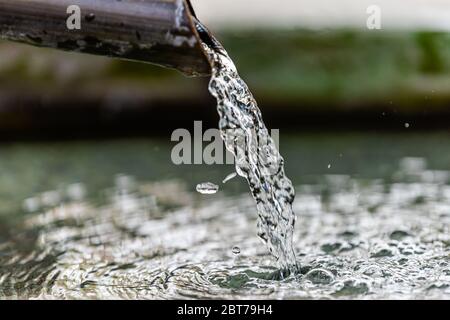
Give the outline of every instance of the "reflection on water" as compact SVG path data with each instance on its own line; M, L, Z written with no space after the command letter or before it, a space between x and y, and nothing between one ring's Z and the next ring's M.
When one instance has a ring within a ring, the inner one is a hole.
M272 259L256 235L256 214L253 201L248 194L230 195L220 193L205 196L196 193L194 187L177 180L146 183L125 175L117 175L112 187L97 191L98 196L90 198L83 183L61 186L56 190L43 192L23 200L23 207L28 213L12 225L0 224L0 296L4 298L126 298L277 298L450 298L450 171L429 169L424 158L403 158L388 179L356 178L341 174L319 175L317 182L297 185L298 196L293 206L300 219L295 231L296 252L302 267L300 275L281 280Z

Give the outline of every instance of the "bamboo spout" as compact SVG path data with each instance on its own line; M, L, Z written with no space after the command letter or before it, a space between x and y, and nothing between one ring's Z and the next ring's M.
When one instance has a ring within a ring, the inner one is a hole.
M195 15L188 0L0 0L0 38L7 40L17 41L37 46L48 47L65 50L114 57L124 59L142 61L177 69L187 75L210 75L210 64L201 46L201 41L195 26ZM70 30L66 23L69 16L68 7L74 5L79 6L81 14L81 23L79 29Z

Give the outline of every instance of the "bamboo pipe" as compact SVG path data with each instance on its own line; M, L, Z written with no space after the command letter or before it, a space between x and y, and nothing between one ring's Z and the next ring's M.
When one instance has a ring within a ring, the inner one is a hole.
M196 18L189 0L0 0L0 38L38 46L113 57L117 58L147 62L177 69L187 75L210 75L210 64L201 46L200 34L196 27ZM67 20L71 15L67 8L73 4L79 7L81 14L80 29L68 29ZM208 38L206 34L201 34L202 39Z

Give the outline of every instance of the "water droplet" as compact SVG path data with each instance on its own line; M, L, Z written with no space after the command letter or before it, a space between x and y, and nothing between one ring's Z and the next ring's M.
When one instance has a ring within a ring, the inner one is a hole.
M239 247L238 246L234 246L232 249L232 253L236 255L240 254L241 251Z
M410 126L410 124L408 123L406 123L404 124L405 128L409 128Z
M203 183L197 184L196 189L196 191L202 194L215 194L219 189L220 188L216 185L210 182L207 182Z
M90 13L86 15L85 18L87 22L90 22L94 20L96 16L95 15L94 13Z
M225 184L226 183L231 180L237 176L237 173L235 172L232 173L226 176L222 182Z

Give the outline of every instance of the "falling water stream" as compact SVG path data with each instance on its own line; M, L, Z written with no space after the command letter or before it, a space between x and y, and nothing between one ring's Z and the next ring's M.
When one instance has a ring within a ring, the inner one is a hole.
M258 235L267 245L270 252L277 260L282 271L297 272L297 265L292 240L296 217L292 209L295 193L292 183L285 174L284 167L284 159L280 154L263 121L261 113L256 101L245 82L241 79L233 62L225 50L216 40L212 39L213 45L203 44L205 50L213 63L209 91L217 100L217 108L220 116L219 127L226 147L235 157L236 170L239 175L247 179L252 195L256 202L259 219L258 224Z

